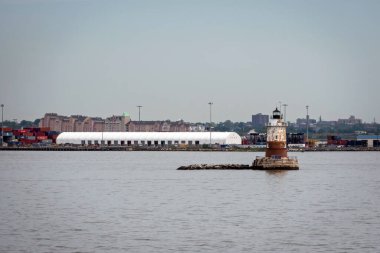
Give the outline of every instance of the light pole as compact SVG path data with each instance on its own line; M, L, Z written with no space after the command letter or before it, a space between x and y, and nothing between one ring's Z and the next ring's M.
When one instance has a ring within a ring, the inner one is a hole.
M106 123L106 121L104 120L102 128L102 133L101 146L105 145L104 144L104 138L103 137Z
M283 104L284 110L284 118L285 124L287 122L286 119L286 107L289 105L287 104Z
M3 138L4 140L3 135L4 137L3 131L4 133L3 128L3 112L4 104L1 104L2 115L1 118L1 146L3 146Z
M208 104L210 105L210 122L209 126L210 138L210 147L212 142L211 135L211 130L212 116L212 108L213 102L209 102Z
M138 107L139 113L139 133L141 129L141 117L140 119L141 113L141 107L143 106L139 105L136 107Z
M309 110L308 112L309 107L310 106L306 105L306 109L307 113L306 118L306 140L308 144L308 137L309 123Z

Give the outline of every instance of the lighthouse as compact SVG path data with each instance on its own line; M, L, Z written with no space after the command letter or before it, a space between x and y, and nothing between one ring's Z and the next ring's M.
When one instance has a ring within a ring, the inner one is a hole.
M284 121L281 112L277 107L273 112L273 113L269 121L266 126L267 130L267 144L265 153L265 157L257 157L253 162L252 166L254 169L269 170L299 170L298 159L295 157L288 157L287 153L286 136L286 131L287 125Z
M266 126L267 128L267 138L266 157L285 158L287 157L286 134L286 130L287 124L283 120L281 112L276 108L273 112L273 114Z

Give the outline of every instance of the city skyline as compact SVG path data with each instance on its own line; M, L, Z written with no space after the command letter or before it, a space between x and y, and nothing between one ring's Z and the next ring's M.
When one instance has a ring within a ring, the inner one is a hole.
M130 121L139 122L163 122L167 121L176 122L184 122L194 124L200 123L206 125L210 123L210 119L203 121L191 121L184 119L173 120L168 118L164 119L144 119L134 118L130 117L130 114L125 112L121 114L110 114L104 117L96 115L74 114L63 115L55 112L49 112L40 117L33 119L14 119L10 120L8 119L4 119L4 122L12 122L19 123L22 121L28 121L32 122L38 120L43 120L47 115L51 115L55 116L68 118L72 117L76 118L79 117L85 119L85 118L105 121L111 118L120 117L129 117ZM343 124L347 124L343 122L355 121L358 122L354 124L370 124L374 123L378 124L380 122L374 121L367 122L362 120L362 118L355 115L349 115L348 117L344 118L326 119L319 116L317 117L313 117L309 115L310 124L320 122L334 123ZM212 120L213 123L223 123L229 121L237 123L237 122L250 123L254 124L254 120L253 117L259 115L262 117L264 116L268 120L270 116L269 114L261 113L252 114L249 120L242 120L234 121L230 119L225 119L220 121L216 121ZM305 114L305 117L301 116L298 117L294 120L287 120L285 121L293 124L304 120L306 122L307 118ZM284 111L281 111L281 113L284 118Z
M320 1L316 2L294 1L158 1L102 1L22 0L14 1L0 0L0 103L4 105L4 120L22 119L31 120L41 117L48 111L64 115L82 114L104 117L117 113L127 112L135 119L139 118L137 105L141 105L141 120L183 120L191 122L207 122L209 117L209 101L213 102L212 111L214 123L229 119L233 121L249 121L252 114L259 113L270 114L278 103L287 104L287 119L294 122L297 118L306 116L305 106L309 104L309 117L333 120L354 115L369 123L379 119L378 102L380 71L380 32L376 25L380 23L380 1Z

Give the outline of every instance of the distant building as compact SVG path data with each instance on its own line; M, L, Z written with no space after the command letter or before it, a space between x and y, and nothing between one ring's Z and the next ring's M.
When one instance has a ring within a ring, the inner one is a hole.
M206 129L205 124L199 123L195 124L190 124L189 129L190 132L202 132L206 131Z
M337 123L337 121L321 121L323 120L319 121L318 120L317 125L319 127L335 127Z
M307 119L305 118L297 118L296 123L296 124L300 126L305 125L305 127L307 123ZM314 119L310 119L309 117L309 124L315 124L318 122Z
M180 121L172 122L168 120L164 121L130 121L128 125L128 131L131 132L190 132L191 128L190 127L190 123L185 122L181 120Z
M102 118L98 117L88 117L83 121L82 126L83 124L83 132L100 132L104 131L104 121Z
M123 115L119 116L114 115L105 119L105 120L99 117L89 117L80 115L64 116L53 113L46 113L44 117L40 121L39 127L49 127L52 131L65 132L189 132L191 131L198 132L193 129L202 129L202 127L197 125L198 126L192 128L190 123L184 122L183 120L172 122L170 120L162 121L132 121L129 115L125 113Z
M113 115L112 117L106 118L105 123L105 132L128 132L129 130L129 124L131 121L130 116L127 114L125 113L121 116L117 116Z
M50 128L51 131L57 131L61 132L62 131L62 127L67 128L68 123L66 121L67 117L59 115L56 113L46 113L44 117L40 120L39 127L46 127Z
M252 124L253 128L261 128L265 127L265 126L269 121L269 115L264 115L260 113L259 113L255 115L252 115Z
M46 113L44 117L40 119L39 127L49 127L51 131L66 132L99 132L104 131L104 120L99 117L88 117L80 115L65 116L59 115L55 113Z
M361 124L362 122L362 120L360 119L356 119L355 116L351 115L348 119L338 119L338 124L348 125L352 125Z

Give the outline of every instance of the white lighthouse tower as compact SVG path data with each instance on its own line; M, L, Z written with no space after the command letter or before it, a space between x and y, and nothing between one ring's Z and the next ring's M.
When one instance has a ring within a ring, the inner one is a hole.
M272 170L298 170L299 168L298 161L296 157L289 158L287 154L286 135L286 130L287 124L283 120L281 112L276 108L273 113L267 125L267 144L266 148L265 157L256 157L252 165L255 169Z
M266 157L273 157L271 156L278 158L287 157L286 138L286 129L287 125L283 120L283 118L281 112L276 108L273 112L273 114L270 120L266 126L267 128L267 140Z

